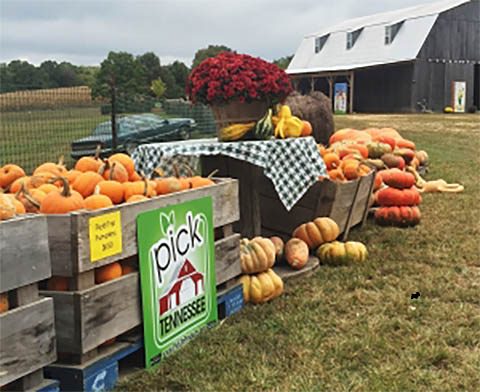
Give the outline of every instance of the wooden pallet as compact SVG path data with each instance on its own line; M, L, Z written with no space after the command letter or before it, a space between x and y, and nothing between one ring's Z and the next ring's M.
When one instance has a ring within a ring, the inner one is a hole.
M86 212L78 212L68 215L48 217L49 227L50 250L56 274L68 278L69 291L42 291L43 295L53 298L55 305L55 323L57 331L57 346L60 359L65 363L80 365L98 356L98 349L104 342L117 337L142 323L139 273L135 272L101 284L95 284L95 269L104 265L119 261L123 263L127 262L138 269L136 230L136 218L139 213L172 204L177 204L200 197L211 196L214 204L213 216L215 236L216 280L219 285L240 275L239 252L240 235L233 232L233 223L239 218L238 201L238 184L236 180L218 179L216 185L159 197L144 202L114 207L100 211ZM92 263L90 259L89 232L89 219L116 211L121 214L121 226L123 247L120 253ZM65 258L60 265L60 255ZM64 253L63 246L68 250L68 254ZM58 226L62 221L65 227ZM72 232L66 233L69 228Z
M45 218L37 215L27 215L22 217L6 221L0 223L0 293L7 295L10 309L0 315L0 386L5 390L31 390L36 391L49 387L54 387L51 381L43 380L43 367L56 360L53 300L39 296L38 282L50 276L50 262L47 238L47 224Z

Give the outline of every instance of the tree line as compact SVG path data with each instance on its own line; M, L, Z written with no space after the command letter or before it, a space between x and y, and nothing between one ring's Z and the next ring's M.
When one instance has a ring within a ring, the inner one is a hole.
M177 61L167 65L161 65L160 58L151 51L138 56L125 52L110 52L99 66L78 66L67 62L45 61L38 66L33 65L26 61L16 60L6 63L0 63L0 93L24 90L46 89L63 87L88 86L92 88L92 97L109 97L113 86L118 94L129 96L150 96L160 98L180 98L185 97L185 87L187 78L191 70L206 58L215 56L222 51L232 51L225 45L210 45L206 48L199 49L195 54L191 68L187 67L183 62ZM293 56L289 56L273 61L282 68L286 68Z

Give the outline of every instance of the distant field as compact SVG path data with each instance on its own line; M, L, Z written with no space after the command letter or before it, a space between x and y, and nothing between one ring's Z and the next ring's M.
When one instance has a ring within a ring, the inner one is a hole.
M3 111L33 109L45 109L49 108L89 106L93 104L90 87L84 86L63 88L51 89L29 90L0 94L0 110Z

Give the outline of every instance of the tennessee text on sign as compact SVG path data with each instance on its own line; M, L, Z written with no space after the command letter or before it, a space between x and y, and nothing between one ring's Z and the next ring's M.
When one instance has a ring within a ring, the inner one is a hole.
M202 327L217 320L217 315L213 227L212 220L212 199L209 197L146 212L137 217L137 235L138 239L144 326L145 352L147 367L152 366L183 342L187 341Z
M89 223L90 255L91 263L122 252L122 237L121 218L120 211L110 213L90 218Z

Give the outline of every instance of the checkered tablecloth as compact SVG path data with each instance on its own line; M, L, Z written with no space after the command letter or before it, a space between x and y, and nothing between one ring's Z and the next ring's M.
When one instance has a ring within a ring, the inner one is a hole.
M173 163L187 163L191 166L196 167L200 156L205 155L223 155L248 162L263 168L266 176L272 181L273 185L286 209L290 210L308 189L312 185L318 180L319 176L327 176L326 167L318 151L315 140L311 137L280 140L235 142L230 143L220 142L215 139L206 139L178 142L140 145L132 154L137 170L148 176L157 168L161 168L166 174L171 174Z

